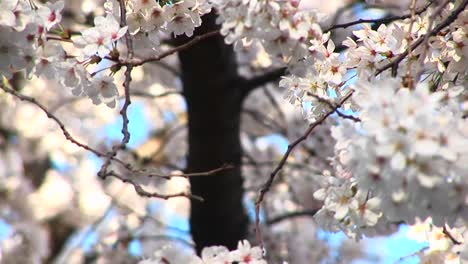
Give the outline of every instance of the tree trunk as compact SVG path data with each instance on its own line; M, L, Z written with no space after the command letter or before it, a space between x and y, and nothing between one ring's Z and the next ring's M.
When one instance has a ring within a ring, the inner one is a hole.
M203 197L205 202L192 201L190 217L191 232L198 254L204 246L223 245L231 249L236 248L238 240L246 238L248 219L242 204L243 190L241 172L241 155L242 151L240 141L240 115L243 98L239 84L239 78L235 56L232 46L225 45L222 36L215 36L201 41L189 49L179 53L182 71L183 92L187 103L189 133L188 138L189 146L187 172L198 172L211 170L220 167L224 164L232 164L236 168L226 170L210 176L199 176L190 178L192 193ZM212 13L204 17L202 26L195 31L195 35L200 35L220 28L215 23L216 16Z

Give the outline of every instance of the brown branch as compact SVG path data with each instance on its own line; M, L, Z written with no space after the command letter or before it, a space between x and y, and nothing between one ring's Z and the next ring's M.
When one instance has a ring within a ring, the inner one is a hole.
M176 95L174 94L182 95L182 92L174 90L167 90L169 91L165 91L158 94L154 94L142 91L131 91L129 95L134 96L151 99L162 98L171 95ZM59 109L68 104L71 104L83 99L85 99L85 97L80 97L75 96L71 97L65 98L62 99L54 105L50 107L49 112L54 113ZM125 99L125 95L119 97L119 99Z
M407 71L405 78L406 80L406 86L411 89L413 88L414 83L410 73L411 73L411 64L413 56L413 51L411 45L410 46L409 44L408 49ZM409 27L406 38L407 42L410 43L412 39L411 34L412 36L412 31L416 17L416 13L415 9L416 5L416 0L412 0L410 5L411 15ZM393 73L396 74L396 68Z
M255 76L249 79L245 79L243 80L241 90L242 88L242 93L243 97L245 97L256 88L266 84L270 82L275 81L279 79L286 74L286 68L279 68L257 76Z
M119 174L114 171L108 171L105 176L108 177L113 177L117 179L118 179L124 183L128 183L132 185L135 189L136 193L143 197L154 198L158 198L166 200L171 198L180 197L185 197L203 202L204 200L202 197L185 192L181 192L172 194L161 194L154 192L149 192L147 191L140 185L133 180L123 176Z
M42 104L38 102L35 98L28 96L22 94L12 89L7 87L2 83L0 83L0 89L23 101L26 101L35 105L41 109L45 113L48 118L53 120L60 128L66 139L75 145L92 153L101 158L107 158L118 163L131 172L136 172L133 170L131 165L116 157L115 156L109 157L109 155L98 150L94 148L75 139L67 129L62 121Z
M266 219L266 224L269 225L273 225L283 221L286 220L298 217L302 217L306 216L311 217L315 215L318 211L320 209L311 209L313 210L295 211L291 212L280 215L267 220Z
M120 236L116 242L115 243L115 244L124 243L128 241L139 240L143 241L146 240L163 240L177 242L193 249L195 245L192 242L179 237L172 236L166 235L147 235L127 234L129 235Z
M176 77L180 77L180 73L179 70L174 67L163 61L159 60L160 61L155 61L155 64L163 69L167 71Z
M462 244L462 243L455 239L453 236L446 227L446 225L444 225L443 228L443 234L444 234L451 240L454 245L458 245Z
M128 61L124 61L118 62L122 65L130 64L135 67L140 66L146 63L151 62L158 61L177 52L188 49L205 39L215 36L219 34L219 30L213 30L215 31L208 32L204 34L196 36L186 43L173 48L166 51L157 56L144 59L131 59Z
M468 0L464 0L447 18L428 33L431 36L435 35L441 31L441 30L447 26L448 26L457 19L458 15L465 10L467 3L468 5ZM384 71L388 69L392 68L396 69L401 61L408 55L409 49L406 50L406 51L401 54L397 57L391 62L378 69L375 75L377 76L378 75ZM416 48L421 44L422 44L426 36L422 36L424 37L421 37L415 42L410 46L412 51Z
M452 0L447 0L439 6L437 10L433 13L429 19L429 23L428 27L429 31L431 29L436 18L443 10L445 6L449 4ZM419 65L423 65L425 57L426 57L427 51L429 48L429 41L430 35L426 34L424 38L424 42L423 43L424 47L419 57L418 62ZM420 77L423 69L421 66L421 70L416 74L415 80L419 80Z
M145 157L140 157L135 151L133 154L137 159L141 159L143 163L143 165L147 164L151 162L154 162L155 158L162 154L165 148L169 143L177 134L181 132L186 128L186 124L182 124L180 125L171 127L166 130L162 130L162 138L161 143L156 150L151 153ZM155 136L158 137L159 139L159 136Z
M125 35L125 38L127 50L127 59L131 60L132 59L133 59L134 52L133 47L133 42L132 37L130 34L129 30L128 29ZM120 8L120 26L123 27L127 26L126 13L125 0L118 0Z
M149 173L145 176L150 177L159 177L169 179L173 177L179 177L186 178L200 176L207 176L212 175L225 170L233 169L235 167L234 166L229 164L225 164L221 166L221 167L207 171L202 172L182 173L176 173L168 175L164 175L152 173Z
M407 15L397 16L389 16L377 19L360 19L346 23L338 24L332 26L323 31L323 32L327 32L340 28L345 28L356 25L364 23L376 23L379 25L383 24L387 24L395 21L410 18L412 14L405 14ZM418 10L414 11L416 12L414 13L418 15L426 11L429 6L432 5L433 1L430 1L428 4Z
M133 64L126 64L125 79L123 84L125 97L123 106L120 111L120 115L122 116L122 131L123 137L121 141L118 145L113 146L111 151L107 153L107 157L101 168L98 173L98 176L105 179L107 175L107 169L111 163L111 159L115 157L118 151L125 148L130 139L130 134L128 130L129 119L127 112L128 108L131 103L130 92L130 84L132 80L131 73L133 68ZM126 44L127 48L127 59L130 60L133 58L134 51L133 50L133 43L132 38L128 30L125 35ZM120 26L123 27L127 26L125 4L124 0L119 0L120 8L120 15L121 17Z
M174 90L170 90L155 94L154 94L142 91L133 91L132 90L131 95L140 97L152 99L165 97L171 95L181 95L182 93L182 92Z
M371 28L372 30L376 30L383 24L387 24L392 22L394 21L387 21L385 20L393 16L389 15L382 18L375 20L382 20L380 21L376 21L372 24ZM335 52L341 52L347 49L348 49L348 47L342 44L341 44L337 46L336 45ZM427 10L427 8L435 1L430 1L425 7L419 10L418 10L417 14L420 14ZM354 41L356 41L358 37L354 36L350 36L350 38ZM386 22L388 23L383 23Z
M340 111L341 110L336 109L335 111L338 115L339 116L345 119L349 119L355 122L361 122L361 119L357 117L350 115L345 114ZM332 109L336 107L336 105L335 105L326 99L314 94L310 93L307 94L317 99L318 101L326 104Z
M66 128L62 121L58 117L53 114L42 104L38 102L35 98L28 96L22 94L13 89L9 88L2 82L0 85L0 89L9 94L21 100L22 101L26 101L35 105L41 109L45 113L48 118L53 120L60 128L66 139L72 143L77 146L93 153L99 157L104 157L107 155L85 144L80 142L73 137L72 137L70 133Z
M29 102L35 105L41 109L48 117L56 122L62 131L66 139L79 147L91 152L99 157L106 157L108 163L106 167L98 173L98 175L105 179L107 176L111 176L116 173L107 172L107 169L110 164L110 161L115 161L132 173L147 173L146 177L159 177L168 179L172 177L185 177L204 176L214 174L220 171L233 168L231 165L224 165L219 168L214 169L209 171L202 172L188 173L184 174L182 173L165 175L153 173L149 173L148 171L144 170L136 170L132 168L130 164L128 164L114 156L110 156L91 147L90 146L80 142L73 138L70 133L66 128L62 121L56 116L49 111L45 106L38 102L35 98L31 97L21 94L14 90L7 87L2 83L0 83L0 89L14 96L23 101ZM170 198L174 196L168 196L166 195L164 199ZM114 147L115 152L118 149ZM151 197L159 197L155 195ZM110 152L114 154L114 151Z
M304 134L288 145L287 150L280 161L277 166L271 174L269 178L261 189L255 203L255 223L256 229L257 239L262 246L263 244L261 236L260 223L260 219L259 217L261 204L263 201L264 197L269 190L272 185L275 178L279 171L281 171L287 160L294 148L309 137L317 126L321 125L325 120L348 100L352 95L354 91L351 91L336 105L329 111L324 115L316 121L309 125L309 127Z
M274 97L267 87L263 87L263 91L270 103L278 113L283 122L286 124L286 127L282 128L284 132L284 134L287 134L287 120L285 114L282 110L281 107L278 102Z
M242 111L243 113L248 115L262 126L269 129L273 132L275 132L278 128L279 132L280 132L286 135L288 133L287 132L286 128L282 127L275 119L269 117L258 111L244 107Z
M106 218L112 210L114 206L114 201L112 201L108 206L104 213L90 225L89 225L87 230L80 238L76 243L72 243L75 245L73 246L71 242L70 245L65 247L63 251L56 257L52 263L60 263L64 260L68 260L70 256L73 253L79 248L83 245L84 241L92 234L93 234L100 225L104 222Z

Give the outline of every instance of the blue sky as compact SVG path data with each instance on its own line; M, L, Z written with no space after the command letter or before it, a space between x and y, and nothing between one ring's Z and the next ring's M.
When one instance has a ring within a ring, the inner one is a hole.
M381 259L377 262L374 258L372 261L357 260L352 264L392 264L396 263L403 264L409 264L418 263L417 257L406 258L399 262L400 258L411 254L426 246L426 244L417 242L406 237L407 227L402 225L397 233L386 237L367 238L358 243L365 243L365 252L370 256L378 255ZM148 120L145 118L142 105L137 102L131 105L129 109L129 130L131 134L130 147L135 147L142 143L148 138L149 130ZM107 136L110 140L120 140L122 137L121 130L122 122L120 116L117 121L107 126L102 130L103 136ZM166 214L166 220L169 226L179 229L189 231L189 220L176 214ZM333 247L338 247L342 240L346 238L342 232L337 233L319 232L319 238L327 242ZM283 136L273 134L262 138L264 140L277 146L281 151L285 152L287 148L288 142ZM167 229L167 234L173 237L189 240L188 234L184 232L179 232L173 229ZM249 201L244 201L252 220L254 216L254 206ZM135 242L130 245L130 249L132 253L137 254L140 250L139 243ZM152 203L151 210L160 210L161 202ZM90 243L94 242L95 237L91 235L87 242Z

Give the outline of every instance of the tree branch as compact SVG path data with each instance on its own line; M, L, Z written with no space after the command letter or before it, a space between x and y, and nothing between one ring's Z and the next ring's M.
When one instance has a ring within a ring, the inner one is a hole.
M309 137L312 133L315 128L320 125L333 113L351 97L354 91L351 91L336 105L329 111L319 119L311 124L304 134L288 145L287 150L277 166L271 174L269 178L260 191L255 204L255 223L256 229L257 239L262 246L263 244L261 235L260 224L260 219L259 217L261 205L266 194L270 189L276 176L286 163L287 160L294 148Z
M447 18L428 33L431 36L435 35L447 26L448 26L457 19L458 15L465 10L467 3L468 5L468 0L464 0ZM378 69L375 75L378 75L384 71L391 68L396 69L396 68L403 59L408 55L409 51L409 49L406 50L406 51L401 54L397 57L391 62ZM413 50L423 43L423 42L426 37L427 36L422 36L415 42L411 45L411 50ZM397 75L395 70L393 75Z
M445 224L443 227L443 234L444 234L451 240L454 245L461 245L462 243L456 239L454 237L449 231L446 226Z
M121 130L123 137L120 144L112 146L112 151L107 153L107 157L105 161L101 167L97 175L103 179L107 178L107 170L111 162L111 159L116 156L118 151L125 148L130 139L130 134L128 130L129 119L127 112L128 108L131 103L130 90L130 84L132 80L131 74L133 67L133 65L129 63L125 64L126 68L125 75L125 79L123 84L125 96L124 103L120 111L120 115L122 116L122 130ZM132 37L128 30L125 35L126 45L128 53L127 56L127 60L131 60L134 54ZM119 0L120 8L120 18L121 16L120 26L123 27L127 26L125 4L124 0Z
M35 105L41 109L47 116L48 118L53 120L60 128L66 139L75 145L86 150L91 152L99 157L106 157L106 154L95 149L85 144L80 142L73 137L72 137L70 133L66 128L62 121L58 117L53 114L42 104L38 102L35 98L24 95L10 88L6 87L6 85L2 82L0 84L0 88L5 92L14 96L22 101L26 101ZM119 161L119 163L122 162L123 161Z
M200 42L208 38L215 36L219 34L219 30L215 30L203 34L201 35L196 36L186 43L178 46L174 48L168 50L156 56L144 59L131 59L128 61L120 61L119 64L122 65L130 64L134 66L135 67L140 66L146 63L151 62L158 61L177 52L188 49Z
M249 79L245 79L242 84L242 96L245 97L256 88L266 84L270 82L276 81L286 74L286 68L279 68L257 76L255 76Z
M273 225L283 221L286 220L298 217L302 217L306 216L311 217L315 215L319 210L320 209L311 209L313 210L296 211L288 213L283 214L272 218L267 220L266 219L266 224L269 225Z
M136 193L143 197L153 198L153 197L162 199L166 200L171 198L180 197L185 197L203 202L205 200L201 197L187 192L182 192L171 194L161 194L154 192L149 192L145 190L144 189L141 185L135 182L135 181L117 173L114 171L109 171L106 173L106 177L113 177L117 179L118 179L124 183L128 183L132 185L135 189Z
M376 19L360 19L346 23L338 24L332 26L323 31L323 32L327 32L340 28L345 28L356 25L364 23L376 23L379 25L383 24L387 24L397 20L401 20L412 17L410 13L405 15L399 16L394 16L394 15ZM426 11L429 6L432 5L433 1L431 1L423 7L418 10L416 10L416 14L418 15Z
M345 119L349 119L355 122L361 122L360 118L350 115L345 114L340 111L341 110L336 109L335 111L338 115L339 116ZM330 107L332 109L336 107L337 106L327 100L326 99L314 94L310 93L307 94L315 98L320 102L324 103Z

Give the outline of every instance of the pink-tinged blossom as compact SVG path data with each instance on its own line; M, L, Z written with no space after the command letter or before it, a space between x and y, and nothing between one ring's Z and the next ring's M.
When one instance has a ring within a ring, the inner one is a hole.
M166 9L161 7L157 2L154 7L151 8L146 10L143 14L144 18L144 22L143 22L141 27L143 31L147 32L152 31L152 30L161 28L167 21L168 19Z
M232 252L231 253L232 260L237 262L240 264L264 264L268 263L263 259L263 252L261 248L259 247L251 247L250 243L246 240L242 241L239 241L237 250L236 250Z
M105 17L99 16L95 18L94 23L95 23L95 27L87 29L82 32L82 36L72 38L75 46L81 49L84 57L90 57L97 54L101 57L103 57L109 53L112 48L112 44L119 39L125 34L127 30L127 26L121 28L118 22L113 15L109 14Z
M173 33L175 36L184 34L190 37L194 34L193 33L195 27L191 18L189 14L181 13L177 13L172 17L170 21L169 20L166 27L167 31Z
M207 247L203 249L201 254L201 258L196 257L192 260L190 264L223 264L232 263L232 262L229 250L226 247L222 246L210 246L212 247Z
M42 21L41 20L42 23L45 27L48 32L52 27L56 25L61 21L62 17L61 13L64 7L64 2L62 1L58 1L54 3L48 3L45 5L40 7L37 12Z
M16 25L16 18L14 12L18 4L18 0L3 0L1 1L0 2L0 25L12 27Z
M148 9L154 7L157 3L157 1L151 0L134 0L133 2L132 0L133 7L133 11L136 12L141 10L142 9Z
M88 87L85 87L85 93L92 101L95 104L105 103L109 107L114 108L116 105L116 100L118 96L118 91L114 81L113 77L107 76L101 76L97 77L91 78L91 82Z
M41 46L41 51L36 63L36 69L35 74L38 76L43 75L49 79L54 79L59 68L59 64L65 61L66 57L66 53L61 45L55 42L47 42L42 48Z

